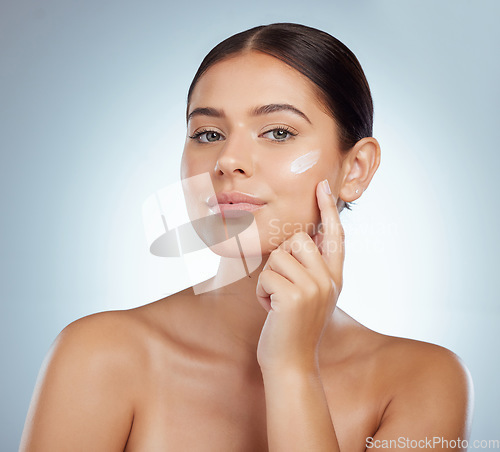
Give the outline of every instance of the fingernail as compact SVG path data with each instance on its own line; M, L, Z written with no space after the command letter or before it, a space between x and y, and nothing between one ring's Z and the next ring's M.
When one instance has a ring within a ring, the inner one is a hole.
M323 184L323 188L325 192L329 195L331 195L331 191L328 180L326 179L322 182Z

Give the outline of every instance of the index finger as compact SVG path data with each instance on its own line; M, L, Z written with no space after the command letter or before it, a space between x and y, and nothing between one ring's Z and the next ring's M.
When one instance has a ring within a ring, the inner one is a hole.
M342 281L343 266L345 254L345 233L339 217L335 199L331 193L327 179L317 184L316 193L318 204L320 211L322 227L321 232L321 240L319 248L333 276L339 278L338 282Z

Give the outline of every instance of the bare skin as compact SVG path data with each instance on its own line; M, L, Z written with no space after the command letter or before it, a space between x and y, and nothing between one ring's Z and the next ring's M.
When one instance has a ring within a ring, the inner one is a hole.
M467 370L453 353L436 345L382 335L369 330L335 306L342 288L343 238L337 207L339 200L354 201L367 188L380 162L380 148L374 138L363 138L346 156L340 158L335 123L321 106L308 80L273 57L252 52L216 64L203 75L193 94L189 111L207 106L219 112L193 116L188 124L188 137L201 130L204 135L186 140L182 168L182 179L209 172L215 192L237 190L258 196L266 202L255 215L263 262L250 276L196 296L192 288L136 309L95 314L70 324L58 337L41 371L21 442L21 451L164 451L168 450L247 451L364 451L368 440L386 450L399 450L382 442L402 438L416 441L436 437L452 440L467 438L471 417L471 382ZM316 148L321 151L318 164L299 175L286 170L294 159ZM285 104L297 106L308 117L307 121L288 110L254 116L255 106ZM218 277L230 271L232 258L223 252ZM294 128L295 137L270 132L276 125ZM278 219L280 233L270 234L269 221ZM299 225L296 231L286 232L285 224ZM322 180L329 180L329 194ZM321 222L324 231L313 228Z
M210 310L203 307L189 289L170 297L130 311L100 313L82 319L68 326L59 338L36 391L21 450L37 451L80 450L107 451L204 450L267 451L266 409L262 375L255 356L255 349L242 338L231 337L226 330L217 328L221 320L210 316ZM381 335L364 327L337 308L322 342L320 356L321 375L340 449L347 451L365 451L366 437L373 437L386 426L391 429L385 438L443 436L453 439L466 437L469 405L466 397L469 381L467 372L451 352L435 345ZM210 318L204 320L200 313L207 314ZM255 317L261 308L256 304Z

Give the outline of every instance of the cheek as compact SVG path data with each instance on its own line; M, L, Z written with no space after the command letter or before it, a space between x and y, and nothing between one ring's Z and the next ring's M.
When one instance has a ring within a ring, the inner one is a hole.
M317 167L322 165L324 159L322 150L316 149L311 150L305 149L301 149L290 153L286 152L267 155L261 161L266 163L263 165L261 164L259 169L261 170L270 183L278 187L281 186L281 191L285 188L282 184L295 184L314 177L317 171Z
M303 155L298 157L292 161L289 168L291 173L296 175L301 174L309 170L315 166L318 162L321 154L319 150L310 151Z
M273 177L267 178L272 182L274 190L278 197L282 197L293 203L298 207L303 208L305 203L316 205L315 190L317 183L331 175L332 171L332 162L328 161L324 152L318 149L304 151L293 156L285 161L280 162L272 166L277 169L273 171Z
M273 177L268 177L276 197L276 207L273 228L269 228L270 234L285 238L300 230L304 230L312 236L317 230L317 226L320 220L319 210L316 197L316 187L319 182L329 176L333 172L332 163L320 149L312 149L298 154L274 167L279 169L274 171Z
M180 173L181 179L186 179L184 178L189 177L189 163L186 151L184 150L181 158Z
M185 179L190 177L196 174L196 160L190 157L189 153L185 151L184 152L181 161L181 179Z
M198 154L188 150L184 150L181 161L180 169L181 179L184 179L205 173L209 173L214 168L210 166L211 159L206 156L202 157Z

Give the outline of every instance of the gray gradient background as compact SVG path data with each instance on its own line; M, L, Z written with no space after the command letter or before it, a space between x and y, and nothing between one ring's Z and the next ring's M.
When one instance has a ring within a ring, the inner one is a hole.
M498 202L500 71L499 1L304 1L239 3L232 1L193 2L127 1L0 1L0 12L1 274L1 357L0 450L16 451L39 367L54 337L71 321L94 312L138 306L185 287L187 279L177 261L155 258L147 253L141 214L142 203L151 193L176 181L185 132L184 113L186 93L194 72L208 50L225 37L255 25L284 21L299 22L326 30L346 43L360 59L372 88L376 110L375 133L382 145L382 164L371 185L352 211L341 213L348 234L344 290L338 304L368 326L378 331L437 343L455 351L468 365L475 383L476 401L472 439L500 439L499 328L500 315L497 268L499 219Z

